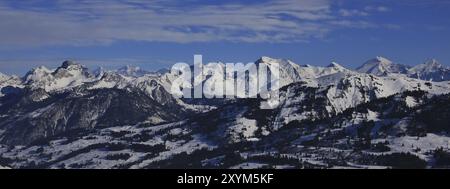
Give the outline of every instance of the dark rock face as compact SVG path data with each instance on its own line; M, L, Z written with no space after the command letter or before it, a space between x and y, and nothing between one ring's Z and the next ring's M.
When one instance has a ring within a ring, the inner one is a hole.
M73 65L76 65L76 63L70 60L67 60L63 62L61 67L66 69Z
M175 121L180 119L188 114L183 109L169 100L162 97L171 98L170 94L159 94L160 98L165 100L163 105L139 91L130 92L126 90L112 89L99 89L95 90L86 90L82 96L72 96L73 92L68 92L60 94L56 94L42 101L35 102L31 99L43 91L29 91L19 97L10 97L2 99L2 102L11 103L10 107L3 106L1 112L12 116L5 117L0 120L0 127L6 130L3 138L1 142L7 144L28 144L34 141L74 130L91 130L98 127L108 127L120 125L133 125L142 122L147 121L152 124L158 124Z
M99 128L128 125L134 125L140 123L145 123L151 125L161 124L180 120L191 114L193 110L188 110L184 107L153 78L145 78L137 83L130 83L122 75L112 72L103 74L101 78L96 78L83 66L72 61L64 61L60 67L52 71L43 67L34 69L25 76L22 84L23 88L8 86L2 87L1 91L3 95L0 99L0 134L0 143L11 145L26 145L38 140L42 140L54 136L75 131L89 131ZM111 87L94 87L98 84L103 82L116 84Z

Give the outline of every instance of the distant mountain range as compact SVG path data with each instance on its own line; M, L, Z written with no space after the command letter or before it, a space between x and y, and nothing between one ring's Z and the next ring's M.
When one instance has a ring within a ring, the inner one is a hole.
M31 70L24 77L0 75L0 167L21 168L345 168L446 168L450 166L450 94L450 69L434 60L412 67L395 63L383 57L377 57L366 62L355 70L348 69L334 62L325 67L296 64L290 60L261 57L254 64L280 64L280 103L275 109L264 109L260 107L261 98L237 99L178 99L173 97L170 89L176 75L166 70L151 72L130 66L110 71L101 68L91 71L77 63L66 61L55 70L41 66ZM223 75L216 75L205 79L223 78Z
M407 65L397 64L383 57L377 57L368 61L361 66L356 69L359 72L371 74L378 76L381 76L394 73L407 75L408 77L431 81L446 81L450 80L450 68L441 64L435 59L431 59L422 64L417 65L412 67Z

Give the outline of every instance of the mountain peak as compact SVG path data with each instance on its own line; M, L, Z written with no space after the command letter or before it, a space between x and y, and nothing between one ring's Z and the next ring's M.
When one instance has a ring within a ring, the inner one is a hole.
M33 68L27 73L25 77L27 77L29 75L42 75L49 74L53 71L52 70L44 66L39 66L34 68Z
M93 76L99 77L104 76L102 75L106 72L105 69L101 66L97 67L92 73L95 75Z
M425 62L421 64L415 66L408 71L412 74L419 74L424 75L422 74L428 73L437 72L446 70L446 68L435 59L430 59Z
M0 72L0 81L2 81L8 78L9 78L9 76Z
M381 56L378 56L374 58L367 61L361 66L356 69L358 72L371 74L379 76L385 75L391 73L406 73L409 67L405 65L392 63L392 61L386 58Z
M345 68L336 62L332 62L326 67L335 68Z
M415 66L408 70L408 73L409 77L416 78L423 80L434 81L441 81L450 80L450 69L447 67L441 64L435 59L430 59L425 62L421 64Z
M265 56L262 56L254 63L258 64L263 63L267 64L271 64L275 63L279 64L280 67L300 67L297 64L287 59L281 59L273 58Z
M276 59L266 56L263 56L258 59L259 60L262 62L268 62L276 60Z
M256 62L257 63L272 63L276 62L285 61L281 59L277 59L266 56L263 56L259 58Z
M87 76L85 77L89 77L90 75L88 68L82 65L70 60L67 60L63 62L61 66L56 69L52 74L57 77L67 77L68 75L69 72L70 74L71 75L76 75L81 74Z
M117 70L117 73L127 76L132 76L137 77L142 76L149 73L149 72L146 71L137 66L127 65L122 67Z
M387 64L392 64L392 61L386 58L381 56L377 56L377 57L372 60L375 60L377 62Z
M118 71L125 72L133 72L140 71L141 69L141 68L137 66L127 65L125 66L124 66L118 69Z
M69 69L67 68L75 66L80 66L80 65L71 60L67 60L63 62L61 66L61 68Z
M171 71L167 68L162 68L156 71L156 72L160 74L165 74L170 72Z
M429 67L437 68L441 68L443 65L439 63L436 59L431 59L427 60L424 64L428 66Z

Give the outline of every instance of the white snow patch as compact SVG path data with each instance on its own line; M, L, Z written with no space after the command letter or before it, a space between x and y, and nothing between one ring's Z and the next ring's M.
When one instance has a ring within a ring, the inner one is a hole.
M402 137L390 138L388 146L392 149L393 152L409 152L417 155L424 160L430 158L426 155L423 155L427 152L429 152L441 147L445 149L450 149L450 137L429 133L424 137L404 136ZM416 151L419 150L421 151Z
M411 108L417 106L418 104L414 97L408 96L405 98L406 105Z

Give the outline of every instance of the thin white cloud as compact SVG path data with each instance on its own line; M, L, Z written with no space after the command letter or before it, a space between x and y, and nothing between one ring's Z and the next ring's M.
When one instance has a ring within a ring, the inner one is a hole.
M286 0L264 1L249 4L229 3L217 5L201 5L194 0L186 1L180 1L170 0L166 1L122 0L101 1L97 0L61 0L56 2L50 8L33 4L21 5L20 9L0 3L0 43L0 48L29 47L52 45L103 45L122 40L175 42L179 43L221 41L244 42L270 42L274 43L303 41L313 38L321 38L338 27L354 27L358 24L362 24L362 29L372 24L362 20L346 20L345 17L365 16L365 12L345 12L337 13L332 11L332 2L328 0Z
M340 9L339 12L340 15L345 17L354 16L367 16L370 14L367 12L354 9L352 10L344 9Z
M390 8L383 6L366 6L364 9L364 10L369 11L385 12L391 11L390 10Z

